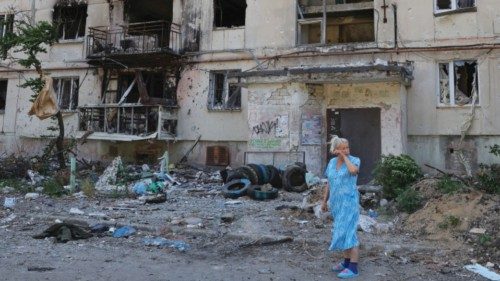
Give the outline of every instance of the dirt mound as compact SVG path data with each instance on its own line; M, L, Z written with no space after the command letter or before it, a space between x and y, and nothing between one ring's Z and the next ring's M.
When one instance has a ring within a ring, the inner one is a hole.
M423 194L424 197L430 198L422 209L408 216L402 224L403 229L419 237L437 241L444 243L449 247L457 249L461 247L466 243L474 247L474 252L472 253L476 259L481 260L490 261L496 257L499 251L498 244L498 236L500 224L499 207L499 197L483 193L478 191L474 191L467 193L441 195L431 194L429 187L428 192ZM485 234L478 234L470 233L471 228L484 228ZM467 258L465 254L463 258Z
M412 186L412 188L419 192L419 194L424 198L422 199L427 200L441 197L442 193L438 190L437 186L438 186L439 179L435 178L426 178L421 180Z

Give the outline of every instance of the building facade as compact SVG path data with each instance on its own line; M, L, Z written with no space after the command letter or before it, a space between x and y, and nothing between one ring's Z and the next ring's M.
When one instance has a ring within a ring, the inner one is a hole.
M321 174L328 160L327 143L332 133L346 137L351 141L351 152L362 159L361 183L371 180L371 170L383 154L410 154L420 165L428 164L437 168L459 171L476 168L480 163L493 163L488 147L500 141L499 85L500 2L492 0L425 0L417 2L408 0L209 0L137 1L2 1L0 7L7 12L10 7L33 15L36 20L60 20L60 42L50 48L43 65L53 78L60 105L63 109L68 138L87 139L77 147L80 158L109 159L119 155L131 160L154 159L168 150L174 162L186 157L190 163L237 166L249 162L280 165L303 160L311 171ZM0 96L5 102L1 118L0 148L7 153L37 153L45 142L41 139L50 123L28 116L30 91L18 87L20 81L36 73L4 64L0 71Z

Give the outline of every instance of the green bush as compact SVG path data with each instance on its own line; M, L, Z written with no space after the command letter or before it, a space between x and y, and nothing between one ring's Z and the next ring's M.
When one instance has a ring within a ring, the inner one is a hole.
M375 180L378 184L382 185L384 194L389 199L393 199L397 197L413 183L422 177L422 173L420 168L414 160L409 155L402 155L398 156L390 155L388 156L382 156L382 160L379 162L374 170L374 174Z
M409 213L412 213L419 209L422 205L423 201L423 199L417 191L413 189L409 188L400 193L397 197L396 200L396 205L399 210L402 211Z
M440 180L437 184L437 188L443 193L448 194L454 193L463 189L464 187L461 181L455 180L448 176L446 176Z
M43 192L48 195L57 197L62 196L65 192L64 188L56 179L52 179L52 178L43 182Z
M492 166L484 165L480 165L480 168L476 175L478 181L475 187L487 193L496 194L500 194L500 166L496 165L490 165Z
M460 219L452 215L448 215L450 216L446 216L444 220L440 223L439 222L438 227L442 229L455 228L460 225Z

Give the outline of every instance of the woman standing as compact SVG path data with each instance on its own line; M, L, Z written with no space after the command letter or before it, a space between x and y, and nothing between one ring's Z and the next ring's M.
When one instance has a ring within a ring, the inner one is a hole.
M344 261L338 263L331 269L335 272L339 272L337 276L340 278L351 278L359 276L357 267L359 256L359 244L356 231L359 219L359 196L356 183L360 165L360 159L350 155L348 140L333 135L330 144L330 152L336 156L330 160L324 175L328 178L328 183L325 189L323 202L321 207L323 211L327 211L329 206L334 219L332 231L332 241L329 250L343 252Z

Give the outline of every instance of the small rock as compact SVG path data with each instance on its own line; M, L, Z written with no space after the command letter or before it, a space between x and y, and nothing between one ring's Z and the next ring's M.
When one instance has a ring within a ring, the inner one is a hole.
M485 266L491 268L495 267L494 266L494 263L488 262L487 262Z
M475 234L484 234L486 233L486 229L482 228L473 228L468 232Z
M35 188L35 191L39 193L43 192L44 188L41 186L39 186Z
M142 171L145 172L146 172L150 171L150 167L146 164L143 164L142 167Z
M3 193L6 194L12 193L16 190L14 188L9 186L5 186L2 190Z
M81 198L79 199L83 198L86 198L87 196L81 191L79 192L77 192L72 195L76 198Z
M85 213L81 210L77 208L71 208L69 212L71 214L84 215Z
M99 212L95 212L93 213L89 213L89 217L93 217L100 218L104 219L109 217L104 213Z
M11 209L15 206L16 202L16 198L14 197L5 197L4 200L4 207L7 209Z
M478 263L477 262L477 260L475 259L471 259L471 263L474 264Z
M230 223L234 221L235 217L233 213L226 213L221 216L221 221L224 223Z
M38 193L28 193L25 195L25 199L30 200L36 199L39 198L40 194Z
M11 222L12 221L17 217L15 214L12 214L10 215L6 218L5 218L0 221L2 224Z
M381 207L383 207L388 205L388 200L386 199L381 199L379 204L380 204Z
M190 217L192 218L188 218L184 219L185 223L189 225L197 225L202 223L202 219L198 218Z

